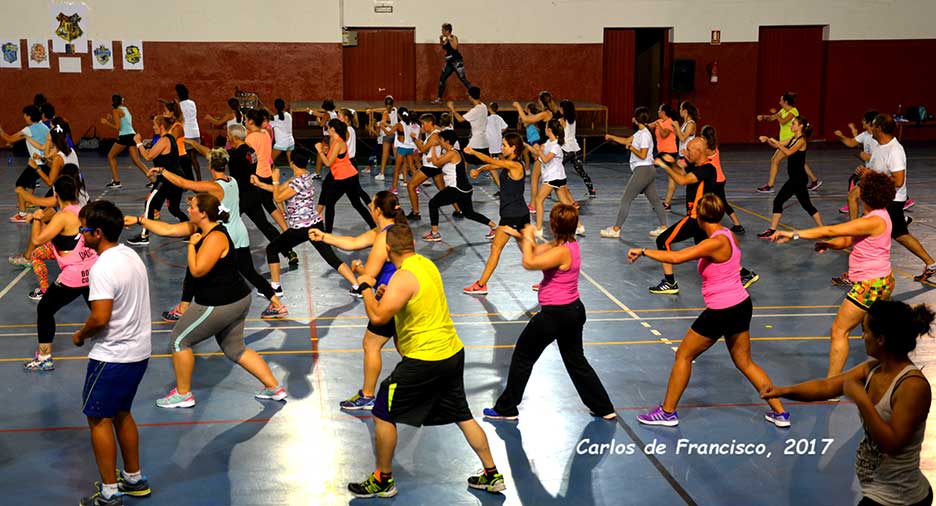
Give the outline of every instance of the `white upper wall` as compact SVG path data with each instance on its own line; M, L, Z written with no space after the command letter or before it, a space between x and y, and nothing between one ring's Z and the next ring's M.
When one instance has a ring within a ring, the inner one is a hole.
M936 0L709 0L328 0L275 0L268 2L237 0L85 0L90 9L87 28L90 38L161 41L341 42L340 25L354 27L416 27L416 42L437 42L440 23L449 21L466 43L601 43L604 27L673 27L674 42L708 42L712 29L721 29L722 42L757 41L759 25L829 25L829 40L936 38ZM36 0L0 0L0 38L49 38L54 27L48 1ZM374 14L376 2L392 2L393 14Z

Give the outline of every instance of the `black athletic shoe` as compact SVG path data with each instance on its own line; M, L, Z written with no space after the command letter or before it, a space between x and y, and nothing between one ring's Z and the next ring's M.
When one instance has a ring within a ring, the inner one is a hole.
M776 230L768 228L763 231L756 236L759 238L765 239L769 239L774 235L775 231Z
M134 246L140 246L149 245L149 241L148 237L140 234L128 240L127 239L127 244Z
M118 489L122 494L137 497L147 497L152 493L147 479L144 475L137 483L129 483L124 477L122 471L117 470L118 484Z
M496 493L505 490L506 486L504 478L499 472L489 476L482 470L478 474L470 476L467 481L469 487L475 489L484 490L491 493Z
M730 228L731 231L737 235L743 235L747 232L746 231L742 225L735 225Z
M758 274L752 271L748 271L748 275L741 275L741 279L743 286L745 289L749 288L752 284L756 282L760 279Z
M348 490L357 498L392 497L397 494L397 490L393 477L389 478L383 483L379 482L373 473L365 481L358 483L349 483L347 486Z
M99 491L92 495L81 499L78 506L123 506L122 496L118 493L110 498L104 498L101 492Z
M299 259L297 253L293 250L291 250L287 252L288 264L289 266L294 267L298 266L299 264Z
M349 291L349 295L355 298L363 298L363 289L359 286L355 287L352 287Z
M665 278L657 285L649 288L649 292L655 294L678 294L679 292L678 282L668 283Z
M500 198L501 194L501 193L499 190L492 195L495 198Z
M105 187L108 189L117 189L122 188L122 184L118 181L114 181L112 180L111 182L106 184Z
M421 216L419 213L411 212L406 217L408 220L413 221L417 221L421 220Z

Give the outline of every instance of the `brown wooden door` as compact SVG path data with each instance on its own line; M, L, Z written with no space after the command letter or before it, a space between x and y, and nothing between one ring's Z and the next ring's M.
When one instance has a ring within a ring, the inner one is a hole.
M604 32L603 55L603 75L602 98L603 104L608 107L608 116L609 124L617 126L630 125L634 106L635 30L629 29L606 28Z
M387 95L393 95L396 100L413 100L415 96L415 43L414 28L375 28L362 29L348 28L357 33L357 47L344 47L342 51L343 66L344 100L382 100Z
M781 95L789 91L797 93L795 105L801 115L806 117L813 126L815 136L821 135L822 127L825 52L822 26L784 26L780 27L760 27L758 46L758 114L765 114L772 108L779 109L779 100ZM776 137L778 133L777 123L760 123L757 134Z

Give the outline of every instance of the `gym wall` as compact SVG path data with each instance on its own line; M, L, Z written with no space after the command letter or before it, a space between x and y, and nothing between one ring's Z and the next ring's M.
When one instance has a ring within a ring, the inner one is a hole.
M156 2L90 0L87 30L92 39L136 38L144 40L145 71L91 71L90 53L82 55L82 74L59 74L56 54L52 58L52 69L0 70L0 82L5 98L0 122L9 130L23 122L19 111L38 91L44 92L70 121L77 136L110 111L110 94L122 93L136 113L136 128L148 133L149 125L142 119L158 109L156 97L172 98L174 83L186 82L201 114L222 112L235 87L260 93L268 104L277 96L291 99L343 98L341 27L415 27L416 99L427 100L434 96L442 60L437 40L440 23L450 21L461 38L469 78L483 88L485 98L531 100L540 89L548 89L558 96L593 102L602 101L604 28L670 27L670 59L695 59L695 91L679 97L697 102L704 120L718 126L723 142L753 142L757 132L752 118L758 111L758 27L770 25L824 25L824 71L821 96L799 96L822 113L822 129L815 138L831 137L831 131L857 119L866 107L892 112L899 104L936 104L928 84L936 78L936 67L927 64L936 50L935 3L930 0L847 0L770 2L758 0L650 0L537 0L450 2L423 0L395 0L393 14L375 14L373 0L284 0L263 4L233 0L166 1ZM48 3L3 1L7 15L0 17L1 36L27 38L51 31ZM719 84L709 84L707 66L718 61ZM464 97L462 86L454 78L449 81L448 96ZM721 29L721 45L709 45L710 30ZM907 131L907 136L936 137L936 130Z

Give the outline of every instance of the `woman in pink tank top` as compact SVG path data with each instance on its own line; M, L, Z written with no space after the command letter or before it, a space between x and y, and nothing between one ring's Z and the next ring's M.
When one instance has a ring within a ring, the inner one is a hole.
M627 252L631 263L644 256L662 263L679 264L698 259L698 269L702 279L702 292L706 308L691 326L678 348L663 403L649 412L636 416L639 422L647 425L676 426L679 422L676 407L689 381L694 360L713 345L719 338L724 337L734 363L756 389L772 384L770 378L752 358L750 352L750 326L753 308L751 301L741 282L741 253L732 233L720 224L725 214L725 204L717 195L709 193L701 198L697 207L697 222L709 237L695 246L677 251L652 250L633 248ZM772 410L765 413L765 420L779 427L790 427L790 416L777 398L766 401Z
M838 250L852 248L849 258L849 269L846 274L832 280L837 284L851 285L851 289L839 308L831 329L831 338L828 377L836 376L843 371L847 361L849 349L848 336L862 321L872 303L877 300L889 300L894 289L895 281L891 271L890 256L892 224L886 209L893 200L896 190L892 179L884 174L868 172L860 179L861 199L865 205L865 215L845 223L796 231L778 231L773 236L774 241L782 243L799 239L832 239L815 242L815 250L820 253L830 249Z
M518 408L534 365L545 349L555 340L568 373L581 399L594 416L610 419L617 417L610 398L597 375L584 356L582 336L586 316L585 309L579 298L578 281L581 259L575 232L579 218L577 209L573 206L559 203L552 208L549 222L555 241L536 246L533 226L527 223L522 234L511 227L502 227L519 240L523 256L523 267L528 270L543 270L539 293L541 311L531 319L518 338L509 369L507 385L494 406L483 410L484 416L490 419L518 419Z
M37 245L32 254L33 266L41 285L30 293L28 297L39 301L37 312L38 347L35 358L25 364L26 371L53 371L52 348L56 325L54 316L57 312L80 296L88 303L89 289L89 271L98 258L95 251L85 246L83 237L80 233L79 207L77 203L79 184L70 176L60 176L53 185L58 211L47 224L43 224L38 213L33 216L31 241ZM49 285L47 269L44 262L55 258L62 271L54 284Z

